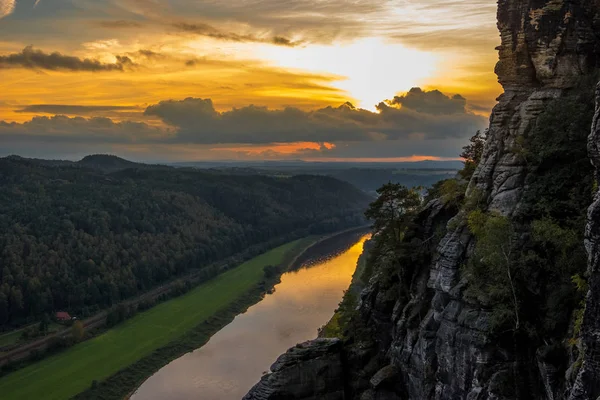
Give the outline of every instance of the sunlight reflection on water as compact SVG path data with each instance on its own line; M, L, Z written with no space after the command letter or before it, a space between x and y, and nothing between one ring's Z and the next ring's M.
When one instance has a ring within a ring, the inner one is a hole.
M321 260L307 268L284 274L274 293L268 295L259 303L249 308L247 312L238 316L228 325L212 337L205 346L170 363L145 381L131 398L135 400L156 400L160 399L183 400L191 399L214 400L239 400L260 378L280 354L297 343L316 337L317 329L329 320L342 297L343 291L348 288L364 243L369 235L365 235L349 249L331 258Z

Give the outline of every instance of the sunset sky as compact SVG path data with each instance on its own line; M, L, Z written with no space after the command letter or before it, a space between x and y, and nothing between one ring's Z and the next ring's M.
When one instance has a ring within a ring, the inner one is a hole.
M496 3L489 0L168 0L0 0L0 156L15 154L31 157L76 159L90 153L110 153L136 160L157 161L234 159L379 160L385 161L430 158L455 158L471 135L486 125L489 112L501 90L493 72L499 39L495 24Z

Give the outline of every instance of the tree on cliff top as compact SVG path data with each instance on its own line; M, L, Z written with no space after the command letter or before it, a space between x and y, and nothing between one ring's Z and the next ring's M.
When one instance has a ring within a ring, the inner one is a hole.
M470 138L470 143L466 146L463 147L463 151L459 156L464 159L464 168L460 172L461 176L466 179L470 179L474 172L476 167L480 163L486 138L487 136L487 130L482 133L479 129L475 135Z
M373 229L378 233L393 240L396 243L402 240L403 234L408 224L416 214L422 205L422 199L417 188L408 188L402 185L394 183L387 183L377 190L378 196L377 200L371 203L365 214L368 219L373 220Z

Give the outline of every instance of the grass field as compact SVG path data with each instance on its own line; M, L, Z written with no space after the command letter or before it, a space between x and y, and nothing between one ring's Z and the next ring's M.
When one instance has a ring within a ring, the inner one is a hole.
M0 336L0 347L5 346L11 345L17 342L21 336L22 334L22 330L16 330L18 331L14 331L1 335Z
M276 248L216 277L212 280L193 289L185 295L158 305L128 320L103 334L0 379L0 396L3 400L18 399L67 399L90 387L93 380L101 381L192 329L254 287L263 277L263 266L270 264L276 265L289 258L291 253L302 249L307 241L303 239Z

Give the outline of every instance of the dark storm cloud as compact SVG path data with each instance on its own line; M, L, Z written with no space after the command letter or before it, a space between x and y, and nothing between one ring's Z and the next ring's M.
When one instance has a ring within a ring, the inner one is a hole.
M403 107L411 109L415 111L430 114L453 114L457 113L464 114L466 105L466 99L460 95L447 96L437 90L425 91L417 87L410 90L406 95L396 96L387 103L394 105L400 105Z
M230 32L225 32L205 23L192 23L178 22L172 24L172 27L179 31L212 38L217 39L238 42L246 42L269 43L282 46L291 47L295 47L301 43L291 41L291 40L281 36L275 36L271 38L264 38L253 35L246 34L242 35Z
M41 50L34 49L33 46L26 46L20 53L16 53L5 55L0 55L0 68L15 68L38 69L54 70L99 72L106 71L123 71L135 65L129 57L116 55L116 63L104 63L94 59L83 59L74 56L64 55L58 52L48 53Z
M92 106L70 105L46 104L39 104L35 105L29 105L14 111L18 113L35 113L58 114L69 114L73 115L89 114L99 112L133 110L137 107L123 106Z
M0 135L3 141L24 142L29 143L34 146L38 143L48 141L63 143L87 143L91 144L132 143L138 140L147 141L155 137L164 135L163 131L143 123L130 121L116 122L109 118L101 117L86 118L80 117L69 117L62 115L57 115L50 117L36 116L29 121L22 123L0 121Z
M291 107L275 110L253 105L218 113L210 99L189 98L180 101L168 100L146 108L145 115L158 117L167 124L177 129L177 134L172 140L183 143L261 143L310 141L314 142L363 141L379 141L411 138L430 139L466 137L485 124L485 118L464 111L466 100L460 96L448 97L440 93L441 99L435 92L423 92L416 94L417 89L413 89L413 94L397 98L397 100L382 102L377 106L379 113L353 107L349 102L339 107L328 107L312 111L305 111ZM395 107L394 102L404 104L401 108Z
M88 118L57 115L50 117L36 117L25 123L0 122L0 140L6 148L23 149L49 145L62 146L66 149L87 145L91 150L108 146L137 146L155 150L167 147L208 149L222 145L233 148L245 145L249 150L253 146L263 148L274 143L294 143L307 142L336 144L318 149L311 147L305 150L312 156L329 155L336 157L389 157L421 154L455 156L468 138L477 130L485 127L486 119L456 107L452 113L446 112L450 106L440 108L439 103L403 102L400 108L390 100L378 104L378 113L356 108L350 103L308 111L292 107L275 110L253 105L224 111L217 111L211 99L189 98L182 100L168 100L146 107L145 117L161 119L167 127L158 128L142 122L123 121L118 122L108 118ZM70 107L66 106L38 105L29 110L50 111L52 107ZM459 101L458 97L444 96L446 102ZM257 154L255 150L247 154Z

